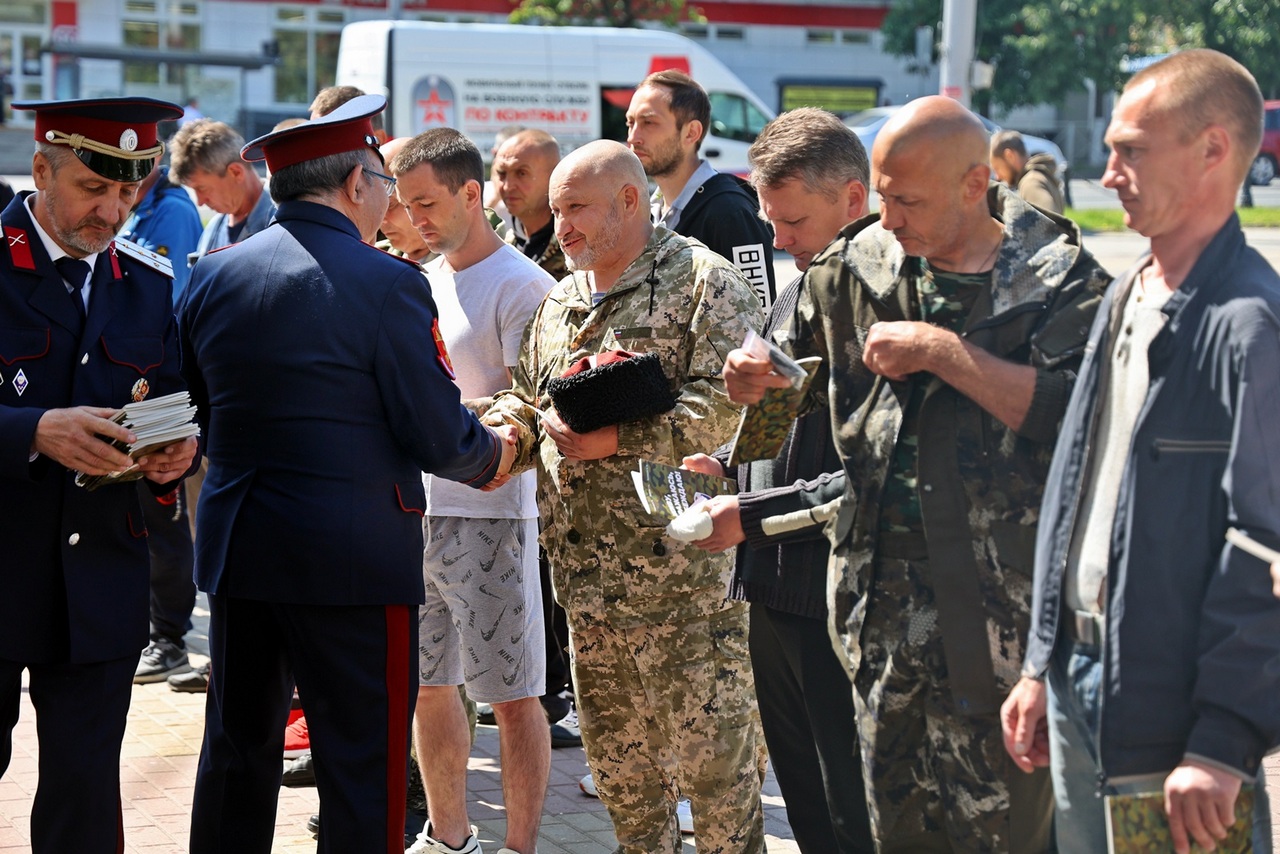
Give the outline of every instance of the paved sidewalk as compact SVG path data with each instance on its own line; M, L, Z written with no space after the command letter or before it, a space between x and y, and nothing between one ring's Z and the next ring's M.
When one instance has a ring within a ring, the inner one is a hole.
M122 786L126 854L173 854L187 850L193 780L203 732L204 695L174 693L163 683L135 686L122 753ZM552 766L539 842L539 854L608 854L617 845L603 804L579 791L578 780L588 771L582 748L552 750ZM33 710L24 693L20 720L14 731L13 761L0 783L0 854L29 852L29 814L37 779L36 729ZM480 725L470 763L468 782L470 816L485 850L495 852L502 846L505 816L502 804L497 727ZM312 854L317 845L304 826L319 804L315 788L281 789L273 854ZM765 810L769 852L797 852L772 772L766 782ZM197 627L187 638L195 664L207 650L205 631L207 619L202 596L193 620ZM695 851L690 837L686 837L685 851Z

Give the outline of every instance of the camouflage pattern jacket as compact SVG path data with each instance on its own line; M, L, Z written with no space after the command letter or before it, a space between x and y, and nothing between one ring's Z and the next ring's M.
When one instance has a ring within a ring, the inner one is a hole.
M1068 220L1046 217L1003 187L993 185L987 197L993 216L1005 224L1005 235L989 286L979 295L961 333L969 342L999 357L1037 369L1034 397L1020 430L1014 431L934 376L928 383L919 417L918 450L919 495L949 678L958 707L970 714L992 714L1017 677L1029 620L1034 542L1040 501L1055 440L1096 308L1110 277L1080 245L1079 231ZM828 531L834 550L828 582L828 605L839 652L853 673L859 664L859 640L879 532L880 504L912 386L875 375L862 364L862 347L874 322L920 319L911 281L921 272L920 258L909 257L874 215L847 226L807 271L797 309L774 338L797 357L819 355L825 362L810 389L810 405L830 405L834 439L847 476L844 500Z
M727 353L742 342L748 328L760 329L764 318L758 299L736 268L701 245L658 226L644 250L595 307L586 273L568 275L547 296L527 328L511 390L498 394L483 420L487 425L514 424L521 431L515 470L538 466L538 501L556 595L575 627L606 621L615 627L649 625L714 613L723 607L732 571L732 553L712 555L664 536L665 522L644 512L630 477L642 457L678 467L683 456L719 446L734 434L739 413L724 391L721 370ZM552 439L540 432L534 405L547 407L546 385L580 358L612 349L658 353L678 405L667 413L619 425L618 454L601 460L577 461L562 457Z
M525 252L525 240L517 236L515 229L509 229L504 236L504 240L522 253L527 255L536 264L555 279L559 281L568 275L569 271L563 251L553 231L545 248L535 256Z

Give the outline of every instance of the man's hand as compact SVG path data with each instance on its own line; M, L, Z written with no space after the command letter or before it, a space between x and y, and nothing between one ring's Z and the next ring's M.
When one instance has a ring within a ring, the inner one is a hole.
M1189 854L1191 838L1209 853L1215 850L1216 842L1225 839L1234 819L1235 804L1242 782L1239 776L1187 759L1167 777L1164 784L1165 808L1168 818L1175 851L1179 854Z
M479 489L484 492L490 492L496 490L510 481L512 477L510 471L514 463L518 437L518 429L512 425L502 425L489 428L499 440L501 453L498 470L493 478L486 484Z
M713 521L713 533L705 539L696 541L692 544L711 553L720 553L736 546L746 539L741 523L739 501L737 495L717 495L709 499L701 506Z
M684 457L681 463L681 467L687 470L719 477L725 476L724 468L718 459L708 455L700 453Z
M585 461L605 458L615 455L618 450L618 425L612 425L584 434L576 433L563 422L555 410L549 410L544 415L542 422L542 430L553 440L563 456L568 459Z
M147 479L160 484L168 483L179 478L189 469L198 449L198 440L194 437L190 437L180 442L166 447L159 451L154 451L137 460L137 465Z
M911 374L923 371L932 371L940 353L959 339L953 333L928 323L919 321L891 321L874 323L869 329L863 352L863 360L868 369L891 380L902 380Z
M1036 768L1049 766L1049 749L1046 688L1042 681L1023 677L1013 688L1003 704L1000 712L1004 743L1007 751L1014 762L1023 772L1032 773Z
M782 388L790 384L786 378L773 372L773 364L767 359L756 358L744 349L735 349L730 352L726 360L722 374L730 400L739 405L745 405L758 403L768 388Z
M111 440L134 442L137 437L124 427L109 420L118 410L96 407L81 406L72 408L47 410L38 421L31 450L52 459L69 469L77 470L89 475L105 475L123 471L133 465L133 460L125 453L113 447L97 436L104 436Z

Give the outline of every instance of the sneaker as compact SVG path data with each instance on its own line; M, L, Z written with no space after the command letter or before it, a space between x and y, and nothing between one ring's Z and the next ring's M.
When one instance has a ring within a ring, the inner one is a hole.
M591 797L598 798L599 796L591 774L589 773L580 779L579 784L580 790L586 795Z
M295 759L310 751L309 734L305 717L301 716L286 727L285 732L283 757L287 759Z
M496 725L496 717L491 704L485 703L479 703L476 705L477 723L488 725Z
M430 836L431 825L429 821L419 834L415 842L406 850L404 854L483 854L476 835L478 829L472 825L470 835L464 842L461 848L453 848L435 839Z
M677 804L677 814L679 829L682 834L693 834L694 830L693 819L691 809L691 802L686 799L680 799Z
M172 641L166 638L151 641L142 653L133 678L133 684L143 684L164 681L171 674L185 673L191 669L186 651L180 648Z
M582 747L582 740L576 710L571 709L567 715L557 722L551 724L550 729L551 746L555 748Z
M187 672L168 676L166 680L173 691L188 693L203 693L207 691L209 682L210 665L206 662L195 667Z
M316 780L313 765L313 760L311 752L307 752L289 762L283 771L281 784L286 787L316 787Z

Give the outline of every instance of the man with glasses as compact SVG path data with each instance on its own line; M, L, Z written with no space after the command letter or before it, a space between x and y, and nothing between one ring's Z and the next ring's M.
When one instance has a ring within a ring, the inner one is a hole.
M406 768L421 575L423 470L480 488L505 483L513 448L498 432L484 428L462 407L443 342L430 336L438 313L420 269L369 246L386 210L389 185L368 119L386 105L382 96L363 96L322 118L259 138L242 152L247 159L267 159L279 210L271 228L198 263L179 309L182 364L199 411L210 461L197 532L197 586L209 595L211 672L205 735L195 788L190 849L194 853L267 851L274 832L285 724L294 683L307 710L324 820L319 833L318 852L403 852Z

